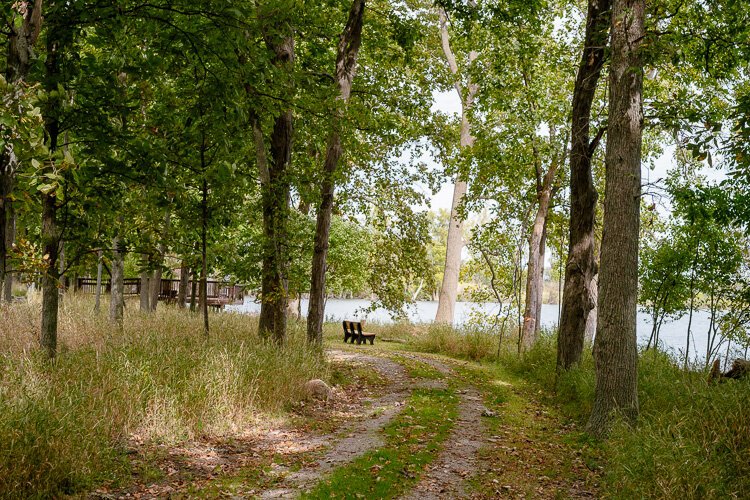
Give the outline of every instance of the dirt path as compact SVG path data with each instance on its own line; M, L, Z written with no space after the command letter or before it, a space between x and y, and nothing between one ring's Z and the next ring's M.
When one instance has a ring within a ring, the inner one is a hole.
M321 479L328 472L355 459L361 455L384 444L380 430L397 415L412 390L419 387L445 387L445 382L441 380L425 380L415 383L406 376L403 365L386 358L342 351L332 351L328 354L333 360L349 362L363 362L371 365L393 381L388 394L373 402L370 419L366 416L355 425L345 437L337 441L320 461L285 477L282 486L263 492L260 498L291 498ZM460 390L459 417L439 456L429 467L415 487L404 497L409 499L454 498L465 496L463 485L465 478L471 475L475 469L478 450L482 444L482 430L481 416L485 408L480 394L475 388ZM410 354L400 354L398 357L412 359L430 365L446 377L454 377L453 371L445 364L429 357Z
M552 429L564 433L556 419L551 418L543 405L533 404L531 395L518 393L515 397L524 404L514 413L507 413L514 406L487 400L491 410L484 406L488 395L487 380L469 377L463 366L424 353L333 350L327 353L332 362L355 369L358 377L370 370L379 373L380 383L357 382L338 393L327 403L308 403L300 414L303 425L271 427L228 440L188 443L183 446L166 447L157 465L167 476L151 484L140 482L125 490L92 492L89 498L159 498L199 494L210 497L255 498L293 498L314 486L330 472L385 444L383 430L405 407L405 403L417 388L452 388L458 398L458 416L437 456L420 474L416 484L400 498L408 499L489 498L512 496L553 498L561 491L572 497L592 497L589 481L579 457L570 464L560 461L573 452L553 438ZM336 421L323 427L310 426L310 418ZM550 470L566 470L567 476L556 479L550 476ZM477 491L477 484L491 486ZM469 479L474 490L468 491Z
M415 487L402 498L411 500L428 499L459 498L467 496L464 487L465 479L475 473L478 460L478 452L483 443L483 427L481 419L483 413L486 409L482 403L482 396L474 387L457 391L460 398L459 409L459 416L448 439L444 444L440 454L424 473ZM402 356L428 364L447 377L455 377L454 373L447 365L428 356L409 354Z
M383 438L379 431L399 413L414 386L407 375L402 365L382 357L343 351L328 351L331 361L341 361L349 363L363 363L373 367L390 380L391 384L387 394L371 402L369 406L363 408L361 414L352 416L352 425L347 428L343 437L338 433L318 438L318 442L324 445L334 443L321 459L295 472L279 471L283 478L274 488L260 493L260 498L294 498L299 492L311 486L329 471L353 460L370 450L384 444Z
M467 496L464 487L465 479L471 476L475 471L478 460L477 453L483 442L483 429L481 418L484 408L480 394L474 388L463 390L460 394L459 415L449 439L445 442L443 450L435 461L429 467L413 490L402 498L407 499L434 499L461 498Z

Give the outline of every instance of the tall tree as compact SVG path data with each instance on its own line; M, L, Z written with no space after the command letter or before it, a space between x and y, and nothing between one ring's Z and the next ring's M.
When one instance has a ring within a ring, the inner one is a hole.
M271 335L276 342L283 342L286 337L288 293L287 275L288 271L287 228L290 197L290 181L288 172L291 156L293 125L292 109L284 108L278 111L270 137L270 156L265 155L265 141L256 141L256 151L260 173L264 236L264 249L262 262L261 309L259 320L259 332L263 335ZM291 74L295 57L295 46L292 28L288 19L280 24L281 32L265 32L264 38L267 48L272 54L274 66ZM253 127L257 137L260 125L256 122Z
M543 280L548 216L553 197L557 189L555 182L557 171L564 159L564 152L556 153L552 158L545 173L537 148L534 144L534 166L536 181L536 197L537 209L529 237L529 252L527 268L527 279L524 316L521 338L523 348L528 349L535 341L540 328L540 322L543 293ZM556 133L553 126L550 130L550 143L554 145Z
M40 33L42 21L42 0L16 2L11 8L11 17L7 23L8 31L8 48L6 72L5 76L8 83L12 85L18 85L26 79L33 61L33 47ZM12 202L12 194L14 187L16 157L10 145L5 145L0 152L0 300L10 301L12 292L12 275L9 268L7 255L15 240L15 217Z
M595 294L592 289L594 277L597 273L594 228L598 194L595 187L592 174L592 158L604 129L600 129L592 141L590 137L591 111L604 61L611 17L611 0L589 0L583 49L575 84L572 105L570 167L570 222L568 255L565 272L561 320L558 335L557 369L567 369L580 361L584 343L589 312L594 308Z
M57 341L57 329L59 294L58 289L61 274L58 268L58 260L62 241L60 228L58 222L58 195L64 192L59 182L55 184L51 183L41 188L42 207L41 242L46 267L42 279L42 292L41 345L48 357L52 358L56 355ZM63 7L54 12L61 15L55 18L47 34L44 88L48 93L52 93L43 112L47 139L47 147L50 153L50 157L42 168L42 176L47 179L61 179L56 171L58 165L56 161L60 148L62 113L65 103L64 94L60 91L63 81L63 61L71 37L65 26Z
M599 315L594 350L596 369L596 383L594 403L588 426L589 431L596 435L607 434L615 412L632 421L638 416L636 324L637 320L638 270L643 112L643 61L641 51L645 34L645 0L614 0L612 9L609 120L606 154L606 177L603 232L599 281Z
M339 39L335 68L335 77L339 104L333 111L333 128L329 137L323 169L323 180L321 186L321 202L318 208L313 253L309 304L307 320L307 333L308 341L320 344L322 340L322 331L325 307L325 287L327 258L335 187L335 175L343 152L341 130L344 108L350 97L357 66L357 56L360 48L365 6L365 0L353 0L346 25Z
M445 261L442 284L440 288L438 305L435 322L453 324L455 307L458 291L458 284L463 244L463 217L459 212L467 192L467 181L457 174L455 180L448 230ZM460 130L460 148L470 148L474 143L474 138L471 133L470 115L479 86L469 79L465 91L461 82L461 76L456 58L451 47L448 29L448 19L445 9L439 8L441 44L444 55L454 79L454 87L460 100L462 112ZM470 64L478 58L478 53L470 50L468 58ZM471 6L476 8L476 2L470 1Z

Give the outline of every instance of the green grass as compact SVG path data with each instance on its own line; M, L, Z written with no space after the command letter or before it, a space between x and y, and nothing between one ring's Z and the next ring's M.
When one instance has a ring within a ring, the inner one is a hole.
M588 469L596 469L601 459L601 451L599 445L587 441L583 433L574 428L564 428L567 418L539 392L538 385L522 377L502 364L486 362L461 365L455 368L461 377L482 392L485 406L496 413L497 417L484 419L486 438L490 444L479 450L483 465L469 481L470 493L479 498L492 498L514 496L533 498L539 496L539 490L545 491L545 497L553 493L556 497L567 498L575 483L585 482L588 492L594 491L596 478Z
M411 378L418 378L430 380L439 380L445 378L444 374L428 363L406 356L395 354L393 354L388 357L390 357L401 364Z
M413 336L410 340L414 347L425 352L444 354L455 358L479 361L495 359L500 336L482 331L470 329L458 329L445 325L436 324L426 327L420 335ZM506 344L512 343L507 339L503 339Z
M310 491L303 494L303 498L317 499L340 498L394 498L402 493L415 483L426 465L436 457L449 433L457 414L457 399L452 390L442 389L417 389L411 397L404 411L385 428L386 444L382 449L371 451L349 464L337 469Z

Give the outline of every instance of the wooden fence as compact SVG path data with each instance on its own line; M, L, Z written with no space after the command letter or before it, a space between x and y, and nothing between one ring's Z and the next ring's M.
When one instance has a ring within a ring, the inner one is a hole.
M243 304L244 290L242 286L220 281L206 280L208 305L214 307L222 307L229 304ZM172 302L176 301L178 295L180 280L176 279L162 279L159 296L160 301ZM141 290L141 280L137 278L124 278L124 296L140 295ZM76 290L85 293L94 294L96 290L96 278L78 278L76 282ZM102 290L106 293L111 293L111 280L102 280ZM191 300L192 280L188 280L186 291L186 302ZM196 282L198 292L200 282Z

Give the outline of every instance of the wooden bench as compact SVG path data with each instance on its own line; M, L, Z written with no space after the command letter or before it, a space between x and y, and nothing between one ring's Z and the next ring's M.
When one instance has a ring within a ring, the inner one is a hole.
M351 338L351 343L354 344L355 340L358 345L365 343L369 340L371 345L374 345L375 334L373 333L364 332L362 328L363 322L343 321L344 341L346 344Z

